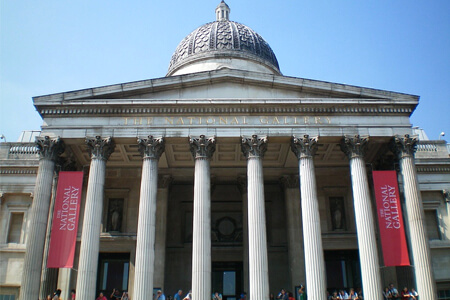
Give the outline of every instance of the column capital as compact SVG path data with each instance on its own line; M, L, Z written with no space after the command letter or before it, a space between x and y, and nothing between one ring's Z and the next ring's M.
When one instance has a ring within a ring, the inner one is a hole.
M86 137L85 141L88 147L88 151L90 152L91 158L91 159L95 159L108 160L111 154L114 152L115 148L115 144L111 137L102 138L101 136L97 136L92 138Z
M190 150L195 160L199 158L203 159L210 159L215 151L216 143L215 135L209 138L206 138L205 135L201 135L198 137L194 137L190 136L189 139L190 146Z
M249 158L258 157L262 158L267 149L267 146L268 140L267 136L259 137L256 135L252 135L252 137L248 138L244 136L242 136L241 145L241 149L244 155L247 159Z
M393 137L390 147L392 151L396 156L399 159L406 156L410 156L414 157L414 153L416 152L418 140L418 136L412 136L412 138L409 134L405 134L404 136L397 135Z
M55 162L56 162L59 156L63 153L65 149L65 145L63 141L62 141L60 137L52 138L51 139L48 135L43 137L36 137L35 142L36 143L39 154L40 159L44 159L51 160Z
M282 185L285 189L288 188L299 188L300 184L299 179L299 175L285 175L280 178L280 181Z
M248 181L247 180L247 176L241 175L237 177L237 181L239 192L240 190L241 195L247 194L248 192L247 185Z
M159 175L158 178L158 188L163 188L161 189L169 188L171 184L173 181L173 177L170 175Z
M356 135L354 136L345 136L341 141L340 146L341 150L345 153L348 158L351 159L357 157L363 157L366 151L368 142L369 140L369 136L364 136Z
M143 159L154 159L159 160L160 156L161 156L165 149L165 142L164 137L156 138L155 138L151 135L150 135L146 138L139 138L137 139L138 145L138 149Z
M310 136L306 134L302 136L304 137L299 137L293 136L291 140L291 149L294 153L298 159L303 158L312 158L317 150L318 146L317 144L318 140L318 136L312 137L310 137Z

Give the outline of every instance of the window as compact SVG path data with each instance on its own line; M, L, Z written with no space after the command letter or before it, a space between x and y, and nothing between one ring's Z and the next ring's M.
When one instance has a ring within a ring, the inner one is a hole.
M439 240L441 239L439 229L437 218L437 214L436 210L425 210L425 223L428 236L429 240Z
M450 300L450 289L445 289L447 290L438 290L438 299L441 300Z
M0 295L0 300L15 300L15 295Z
M24 217L24 213L22 212L12 212L10 216L9 228L8 232L7 243L14 243L18 244L23 243L21 238L22 236L22 228Z

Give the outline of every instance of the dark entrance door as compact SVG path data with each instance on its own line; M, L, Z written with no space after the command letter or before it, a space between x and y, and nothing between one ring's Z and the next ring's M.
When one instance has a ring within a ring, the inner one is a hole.
M331 294L335 290L345 289L348 292L351 287L356 289L362 286L359 256L358 250L339 250L335 251L324 251L327 277L327 287Z
M101 291L106 292L105 296L107 297L111 294L113 289L118 289L122 292L128 289L129 267L130 257L130 253L100 253L99 256L98 279L97 284L97 294Z
M212 262L212 289L213 293L217 291L222 294L224 300L238 300L240 295L243 290L243 262Z

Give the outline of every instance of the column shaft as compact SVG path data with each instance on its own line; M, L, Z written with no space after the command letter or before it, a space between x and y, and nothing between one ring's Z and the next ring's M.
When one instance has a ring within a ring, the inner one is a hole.
M53 175L55 164L53 161L46 159L40 159L39 166L36 182L32 207L31 211L29 228L26 245L26 249L20 293L20 299L34 300L39 298L40 279L42 268L44 246L47 223L52 187Z
M89 175L88 184L83 224L77 281L77 298L82 299L94 299L96 292L97 273L100 241L100 234L102 217L106 162L105 160L96 158L91 160Z
M155 256L155 230L156 208L157 183L158 171L158 160L151 158L144 158L142 172L140 197L137 239L136 254L135 273L133 298L140 299L145 299L148 295L148 291L153 291L154 260Z
M52 224L54 207L56 198L57 185L58 181L58 173L55 173L53 180L53 184L52 193L49 211L48 216L47 227L45 239L44 254L42 267L40 289L40 299L46 299L47 295L51 295L57 288L58 270L57 268L47 268L46 263L48 258L50 237Z
M314 166L312 157L301 157L299 161L299 174L300 180L301 202L303 234L304 241L305 263L306 278L307 289L314 292L309 294L310 299L326 299L326 286L325 267L322 240L320 221L319 208L315 175Z
M382 289L380 272L378 254L375 233L375 228L372 208L370 198L367 174L364 161L362 157L355 157L350 160L351 175L357 233L359 253L360 258L361 272L364 294L365 299L369 300L374 299L382 299Z
M261 158L253 157L248 159L248 171L247 175L248 179L248 214L249 248L249 260L250 294L251 299L268 299L269 291L268 265L267 248L266 228L265 205L264 190L263 171Z
M209 298L211 294L211 230L210 207L210 171L208 159L197 158L195 161L194 199L193 223L192 268L192 292L193 300L200 300Z
M421 198L413 156L404 156L400 161L400 165L404 183L404 191L407 214L409 226L409 235L411 242L411 250L412 254L417 287L417 291L419 292L422 299L436 299L437 295L436 287L433 275L428 240L424 226L424 218L423 207Z

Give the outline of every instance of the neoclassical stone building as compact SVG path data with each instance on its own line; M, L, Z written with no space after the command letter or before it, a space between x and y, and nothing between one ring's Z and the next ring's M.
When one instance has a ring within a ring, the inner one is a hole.
M309 299L326 299L326 290L362 287L366 299L381 299L382 288L391 282L400 287L415 287L423 299L443 299L450 288L450 247L449 218L450 158L444 141L418 140L409 118L418 104L419 96L341 84L283 76L275 55L266 41L249 27L229 20L230 8L222 1L216 9L216 21L201 26L186 37L175 50L166 77L35 97L34 104L44 123L36 143L0 143L0 269L0 299L40 299L56 288L62 289L62 298L68 300L70 289L76 288L79 299L92 299L102 290L109 294L113 288L128 290L132 299L149 299L153 289L163 289L168 295L192 289L193 299L209 299L212 292L217 289L228 299L236 299L244 290L253 299L267 299L282 288L293 291L301 284L306 284ZM70 269L46 269L52 210L60 170L77 170L85 173L74 268ZM378 230L371 174L372 170L397 170L411 263L411 267L384 267Z

